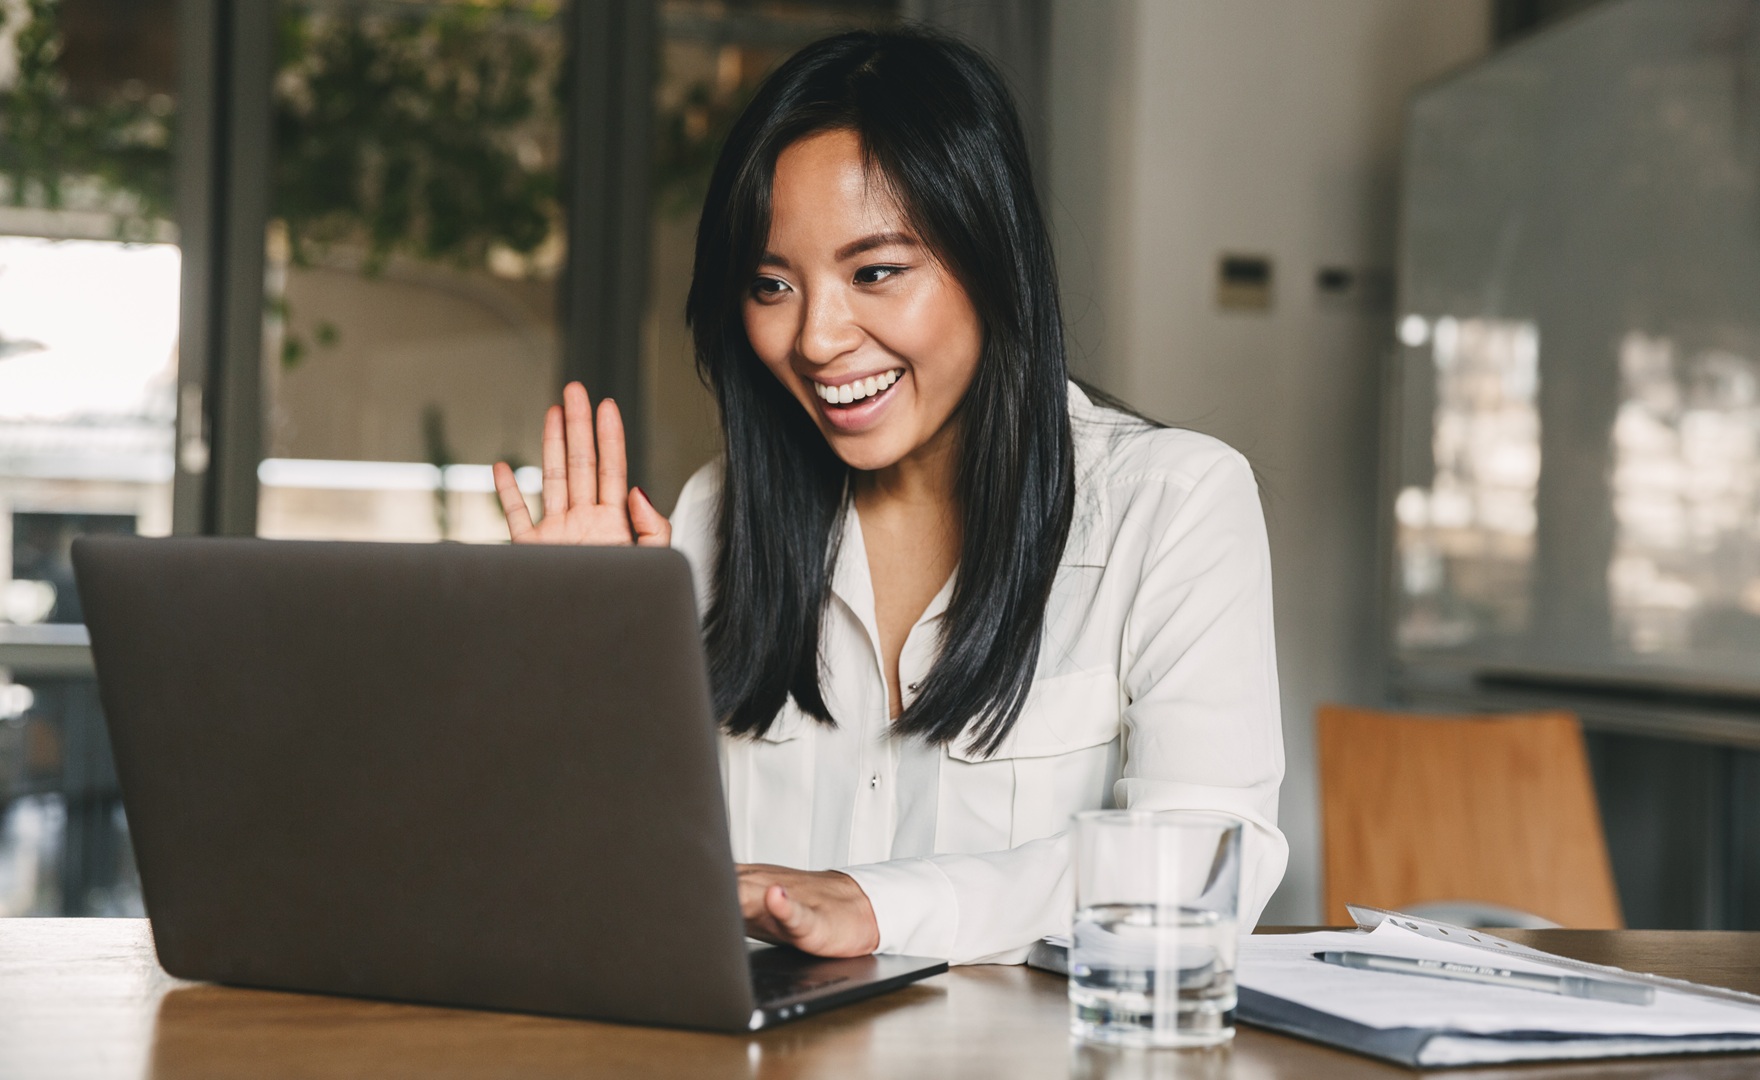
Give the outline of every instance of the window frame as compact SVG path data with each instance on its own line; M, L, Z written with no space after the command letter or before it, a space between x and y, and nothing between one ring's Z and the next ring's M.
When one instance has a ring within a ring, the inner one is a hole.
M272 166L275 5L254 0L180 0L180 71L180 137L176 178L178 222L184 246L176 469L174 476L174 533L188 535L255 536L258 499L257 467L263 456L263 286ZM563 20L572 77L565 120L564 189L567 193L567 264L560 281L561 342L556 387L581 378L600 396L617 397L627 416L644 414L641 341L646 285L648 195L658 6L649 0L571 0ZM640 441L631 442L631 474L643 467Z

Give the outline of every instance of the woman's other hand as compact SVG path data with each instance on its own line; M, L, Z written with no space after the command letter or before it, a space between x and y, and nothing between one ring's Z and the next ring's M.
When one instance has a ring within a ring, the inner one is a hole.
M584 385L574 381L564 388L563 405L550 407L546 412L542 456L542 520L533 522L510 465L499 461L493 466L494 481L514 543L670 546L670 525L639 488L628 488L626 442L620 412L611 398L600 402L596 422Z
M739 898L748 936L776 944L790 946L814 955L829 957L851 957L872 954L879 945L879 932L872 906L860 886L848 875L835 871L809 872L771 865L743 864L737 866Z

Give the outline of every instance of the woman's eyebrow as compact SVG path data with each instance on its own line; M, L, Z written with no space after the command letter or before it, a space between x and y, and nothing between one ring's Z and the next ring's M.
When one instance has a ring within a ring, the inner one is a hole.
M766 250L761 255L758 261L758 267L763 268L767 267L787 270L791 268L789 261L781 255Z
M835 253L835 260L841 262L874 249L893 245L916 246L918 242L914 237L906 233L895 231L889 231L871 235L840 247Z

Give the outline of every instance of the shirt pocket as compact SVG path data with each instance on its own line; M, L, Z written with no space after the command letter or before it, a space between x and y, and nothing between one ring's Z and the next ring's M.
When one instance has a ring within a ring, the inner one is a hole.
M1118 679L1114 671L1104 668L1036 680L1013 728L995 753L986 757L960 740L946 749L937 816L936 851L947 853L974 853L1005 849L1065 830L1074 812L1110 805L1112 784L1118 774L1120 718Z

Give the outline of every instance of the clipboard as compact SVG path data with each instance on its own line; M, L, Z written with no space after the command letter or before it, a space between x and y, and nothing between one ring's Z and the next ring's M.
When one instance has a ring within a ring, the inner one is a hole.
M1382 927L1430 941L1569 972L1638 983L1699 999L1730 1018L1730 1005L1750 1013L1725 1028L1663 1031L1641 1024L1611 1027L1603 1023L1599 1031L1550 1027L1545 1023L1514 1023L1494 1029L1462 1028L1446 1021L1415 1026L1373 1026L1333 1012L1310 994L1306 1003L1278 996L1276 985L1241 986L1237 1014L1241 1022L1417 1069L1540 1061L1589 1060L1696 1053L1751 1053L1760 1050L1760 996L1576 960L1502 939L1493 934L1357 904L1348 908L1359 931L1369 934ZM1316 936L1341 937L1345 934L1324 933Z
M1760 1006L1760 995L1673 978L1591 963L1557 955L1497 937L1484 931L1461 927L1364 905L1347 905L1346 908L1359 930L1371 931L1385 921L1392 920L1397 926L1432 940L1445 941L1493 953L1518 956L1579 974L1614 978L1628 982L1638 982L1660 988L1707 998Z
M1238 991L1237 1019L1251 1025L1412 1068L1502 1064L1527 1061L1589 1060L1639 1056L1760 1051L1760 995L1584 962L1514 943L1482 931L1356 904L1349 909L1358 929L1368 933L1390 920L1397 929L1420 937L1583 974L1642 983L1675 993L1755 1010L1755 1020L1725 1032L1675 1035L1597 1035L1535 1030L1515 1030L1477 1034L1436 1026L1377 1027L1276 995L1274 986L1257 989L1244 985ZM1046 939L1033 947L1027 960L1028 965L1060 974L1068 974L1068 951L1061 939Z

